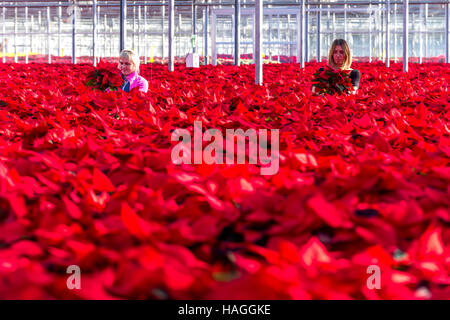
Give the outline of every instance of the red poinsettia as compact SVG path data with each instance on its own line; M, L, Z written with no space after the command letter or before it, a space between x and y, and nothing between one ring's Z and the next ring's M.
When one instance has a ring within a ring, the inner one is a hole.
M337 70L327 64L322 71L317 71L314 75L313 85L316 89L316 94L331 94L329 95L338 94L349 93L353 91L353 87L349 75L351 71L345 70Z
M101 60L96 69L89 73L86 79L86 86L91 87L97 90L105 91L108 89L112 91L116 91L121 87L123 80L118 69L113 67L112 65Z

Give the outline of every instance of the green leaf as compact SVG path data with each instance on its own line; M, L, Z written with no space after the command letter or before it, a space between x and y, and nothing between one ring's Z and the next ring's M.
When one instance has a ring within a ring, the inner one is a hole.
M158 288L154 288L156 289L152 289L151 291L154 296L161 300L167 300L169 297L167 293L162 289Z
M393 269L401 271L406 271L410 268L408 266L404 265L401 265L397 266L393 266Z
M241 205L234 200L232 201L234 206L238 209L242 208L241 207Z
M214 272L212 275L214 280L222 282L228 282L236 279L240 277L240 272L236 271L233 271L229 272Z
M395 260L401 260L403 259L408 255L402 251L403 250L398 249L397 248L393 254L394 261Z

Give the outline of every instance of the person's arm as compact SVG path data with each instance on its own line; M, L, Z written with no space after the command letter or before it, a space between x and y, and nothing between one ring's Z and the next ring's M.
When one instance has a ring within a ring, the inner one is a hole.
M141 77L140 76L139 91L146 93L148 90L148 82L145 78Z
M351 93L355 95L359 87L360 81L360 79L361 75L359 70L352 70L350 74L350 78L352 83L352 85L354 89Z

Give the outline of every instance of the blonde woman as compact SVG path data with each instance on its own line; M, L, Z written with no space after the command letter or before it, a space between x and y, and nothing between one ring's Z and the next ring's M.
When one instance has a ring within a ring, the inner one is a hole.
M147 80L138 74L139 72L140 60L138 55L134 51L130 50L123 50L120 54L118 67L121 72L124 81L122 85L121 89L128 92L137 87L142 92L148 92L148 84Z
M359 88L360 80L361 75L359 70L355 70L351 69L352 59L350 48L347 42L343 39L337 39L333 41L333 42L329 51L328 64L335 69L339 69L345 71L350 71L349 76L354 89L352 93L356 93L357 89ZM317 88L313 87L313 92L314 94ZM319 71L323 71L324 69L320 67Z

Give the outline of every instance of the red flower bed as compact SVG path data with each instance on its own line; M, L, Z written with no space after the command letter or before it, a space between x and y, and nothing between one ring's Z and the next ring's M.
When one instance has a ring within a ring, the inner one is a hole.
M356 96L312 96L311 82L319 64L308 64L302 71L294 64L264 66L264 86L254 85L254 66L225 66L190 69L177 65L176 72L169 73L164 65L141 65L141 74L149 80L149 94L92 91L83 84L93 67L89 65L0 64L0 298L81 299L150 298L156 299L448 299L450 295L450 105L449 96L450 66L442 64L412 65L410 73L403 75L401 63L386 69L382 63L353 65L362 73L361 85ZM280 170L275 176L261 176L257 165L174 165L171 161L171 130L178 128L192 129L194 120L201 120L204 128L280 129ZM81 267L81 290L69 290L66 284L70 264ZM371 289L367 286L368 266L379 266L381 273L381 289Z

